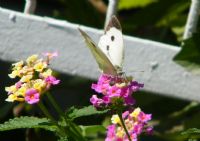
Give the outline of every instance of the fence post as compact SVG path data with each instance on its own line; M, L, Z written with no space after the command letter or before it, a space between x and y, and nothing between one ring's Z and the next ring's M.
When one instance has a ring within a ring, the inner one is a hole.
M104 29L106 27L112 16L116 14L119 1L120 0L109 0L107 11L106 16L105 24L104 25Z
M187 20L184 34L183 39L186 39L192 36L192 35L196 30L198 22L200 9L200 0L192 0L191 3L192 1L190 8L190 9Z
M37 1L35 0L24 0L26 1L24 11L25 14L34 14L36 7L36 5Z

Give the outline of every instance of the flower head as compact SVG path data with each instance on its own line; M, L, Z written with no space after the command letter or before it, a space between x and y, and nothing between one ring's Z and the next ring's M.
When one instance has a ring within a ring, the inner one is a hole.
M46 91L53 85L55 85L59 84L60 80L56 79L57 78L52 75L52 71L49 67L48 69L49 59L45 60L42 58L38 58L38 55L33 55L29 57L28 57L25 62L23 61L18 62L13 64L12 67L12 72L9 74L10 78L19 78L19 81L13 85L5 88L5 89L8 93L8 98L5 100L11 102L17 101L22 102L24 101L30 104L33 104L39 102L40 98L40 94L41 95ZM56 56L54 55L56 54L52 55L50 56Z
M124 121L126 127L130 135L132 141L137 141L138 136L142 133L145 132L148 134L152 133L153 129L154 128L148 125L148 121L151 120L151 114L145 114L142 110L141 112L140 108L137 108L131 112L129 111L125 111L122 115L122 117ZM107 134L106 141L119 141L117 140L124 141L129 141L125 131L122 125L119 117L117 116L119 115L113 115L111 119L112 123L112 124L108 126L107 130ZM142 112L142 117L146 117L145 120L141 120L140 118Z
M114 104L116 101L121 100L122 100L124 105L131 105L135 104L135 100L132 96L132 93L137 91L144 86L136 81L132 81L132 79L118 76L112 76L104 74L102 74L99 78L98 82L97 83L93 83L91 87L93 89L98 93L99 93L100 98L98 98L98 101L101 101L101 104L97 104L93 102L91 103L96 107L97 105L102 106L106 106ZM97 96L96 97L97 99Z

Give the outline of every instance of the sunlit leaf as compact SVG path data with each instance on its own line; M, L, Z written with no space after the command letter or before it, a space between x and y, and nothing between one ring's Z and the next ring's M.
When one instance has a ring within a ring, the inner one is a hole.
M126 9L134 8L139 7L143 7L147 6L147 5L157 1L158 0L120 0L119 3L119 8L118 6L119 10Z
M181 133L183 135L196 134L200 134L200 129L195 128L191 128Z
M90 126L80 126L82 130L84 136L89 136L97 134L99 132L105 132L106 130L106 128L104 126L100 125L94 125Z
M51 131L56 131L57 129L57 127L53 125L52 124L49 120L50 119L45 118L29 117L16 117L18 118L11 119L2 124L0 124L0 131L13 130L13 129L28 128L40 128Z
M192 37L184 41L183 44L181 51L175 56L174 61L186 68L187 70L195 74L200 74L200 39L199 41L200 37L200 33L194 33Z
M100 111L96 110L93 106L87 106L89 107L85 107L81 109L71 108L69 112L68 111L68 116L73 119L76 118L85 116L89 116L99 114L106 114L104 113L108 112L108 110Z

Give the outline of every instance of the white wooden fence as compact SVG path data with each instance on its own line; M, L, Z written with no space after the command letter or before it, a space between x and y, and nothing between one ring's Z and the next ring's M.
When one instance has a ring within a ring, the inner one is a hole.
M95 79L100 75L97 65L89 51L85 46L84 40L77 29L79 26L90 35L97 42L99 37L104 31L59 20L31 15L29 15L2 8L0 8L0 60L7 61L17 61L26 57L34 53L40 53L48 51L58 51L59 57L53 61L51 65L55 70L72 75L77 75L89 78ZM193 75L177 64L171 59L180 51L180 47L178 47L161 43L128 36L124 36L126 50L125 51L125 56L124 69L127 75L133 75L135 79L145 84L144 90L168 96L181 98L182 99L200 101L200 76ZM112 9L110 13L114 12Z

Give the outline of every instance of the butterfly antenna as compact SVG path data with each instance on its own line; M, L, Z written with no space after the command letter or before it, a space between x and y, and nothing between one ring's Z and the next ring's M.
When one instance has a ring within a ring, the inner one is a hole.
M133 72L142 73L146 71L142 70L132 70L134 71L130 71L131 74Z

